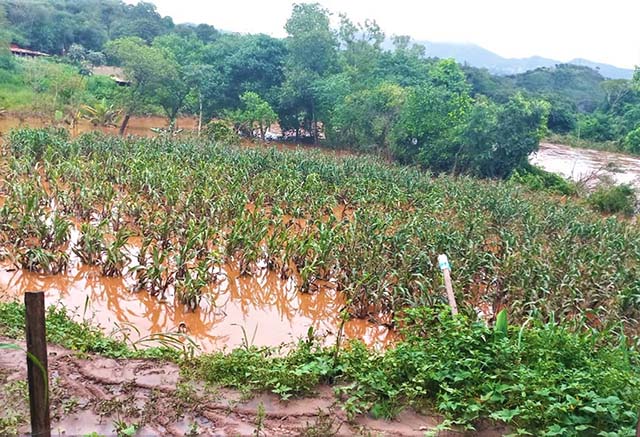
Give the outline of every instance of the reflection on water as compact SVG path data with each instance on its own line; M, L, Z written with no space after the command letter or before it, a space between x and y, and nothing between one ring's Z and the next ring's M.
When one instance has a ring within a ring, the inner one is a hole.
M182 305L174 305L172 296L164 303L144 292L132 293L133 284L126 279L102 277L96 268L82 267L65 275L46 276L20 270L14 271L0 270L0 299L5 300L21 296L25 291L44 290L48 305L61 303L74 313L77 320L86 319L101 326L107 333L123 327L127 328L133 340L153 333L174 332L182 322L186 325L189 334L206 352L241 345L244 337L243 327L250 342L259 346L274 346L306 336L310 325L319 335L327 335L327 342L334 340L340 322L339 311L345 305L342 296L329 287L311 295L297 292L293 283L282 281L274 274L265 270L255 276L239 276L237 271L231 268L223 270L220 282L204 296L199 309L194 312L184 311ZM351 320L345 324L345 337L358 338L375 347L382 347L393 340L393 333L382 327L360 320Z
M574 148L564 145L541 143L539 151L530 158L531 163L539 166L548 171L557 173L576 181L583 180L597 173L611 177L617 183L630 184L640 188L640 159L616 153L585 149Z

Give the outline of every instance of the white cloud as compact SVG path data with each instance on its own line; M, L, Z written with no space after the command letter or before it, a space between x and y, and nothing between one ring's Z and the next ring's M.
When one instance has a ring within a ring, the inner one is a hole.
M367 18L375 19L387 34L405 34L420 40L475 43L506 57L523 57L538 55L565 61L578 57L628 67L640 64L640 34L637 30L637 23L640 18L640 1L634 0L477 0L318 0L333 13L344 12L354 21L362 21ZM279 37L284 36L283 26L290 14L293 0L151 0L162 14L172 16L176 22L208 23L225 30L241 32L259 32Z

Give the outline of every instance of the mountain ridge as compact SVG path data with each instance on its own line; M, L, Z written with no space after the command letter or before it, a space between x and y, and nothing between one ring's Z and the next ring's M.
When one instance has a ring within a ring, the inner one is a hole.
M542 67L552 67L558 64L572 64L586 66L598 71L603 76L610 79L631 79L633 75L633 70L580 58L575 58L567 62L552 59L539 56L533 56L522 58L505 58L478 45L471 43L455 43L424 41L414 41L412 42L426 46L426 55L431 57L446 58L453 58L458 62L480 68L485 68L494 74L503 75L512 75Z

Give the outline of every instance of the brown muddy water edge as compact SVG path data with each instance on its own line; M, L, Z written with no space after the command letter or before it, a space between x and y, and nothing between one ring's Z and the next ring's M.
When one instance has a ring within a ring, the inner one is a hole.
M283 281L274 273L263 269L253 275L240 275L237 269L230 266L223 267L218 284L210 287L196 310L192 312L174 300L173 294L169 292L166 303L144 292L134 292L134 279L125 277L114 278L101 276L98 268L83 266L71 269L64 275L43 275L5 266L0 266L0 301L21 300L25 292L41 290L45 292L46 305L63 305L75 321L87 321L101 328L107 335L143 346L157 343L145 341L152 335L185 331L203 353L241 346L245 342L257 346L276 346L306 337L311 326L315 335L323 338L326 345L334 342L341 323L340 312L345 304L343 295L328 286L314 293L299 293L293 280ZM382 349L395 340L396 335L386 327L365 320L351 319L344 324L343 331L346 338L361 340L371 347Z
M148 360L114 360L91 354L80 357L74 352L49 344L49 364L51 399L52 435L115 435L117 424L138 425L137 435L161 435L172 436L195 435L205 436L302 435L306 432L316 431L316 435L341 435L422 436L443 421L437 416L420 414L408 408L402 411L395 420L389 421L363 416L349 421L331 387L319 386L314 396L283 401L273 394L257 394L250 398L235 390L206 387L198 382L182 379L178 365ZM24 350L5 350L0 356L0 398L9 385L26 380L26 359ZM5 397L4 408L28 418L29 411L26 397ZM492 427L477 431L474 435L489 437L504 435L506 428ZM461 431L438 432L438 436L463 436ZM0 337L0 343L15 343L22 349L26 344ZM264 417L260 426L257 412L261 403L264 408ZM21 435L27 435L30 426L24 424L18 429Z
M53 122L50 118L33 116L18 116L15 114L6 114L0 118L0 134L7 134L11 129L22 128L41 128L53 126L61 127L69 130L72 136L76 136L88 132L99 131L110 134L117 135L119 131L119 127L111 127L95 126L87 120L80 119L74 128L66 124ZM166 128L168 124L167 118L156 116L135 116L130 119L125 132L126 135L146 136L148 137L157 135L150 129L155 128ZM197 119L194 117L179 117L176 122L176 129L194 130L197 129Z

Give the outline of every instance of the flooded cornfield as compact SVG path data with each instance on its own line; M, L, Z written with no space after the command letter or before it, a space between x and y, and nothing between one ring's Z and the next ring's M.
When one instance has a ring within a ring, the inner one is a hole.
M372 348L383 348L398 337L396 319L406 308L437 303L444 298L441 275L434 262L440 252L452 258L454 286L465 298L461 305L474 315L478 308L491 315L508 305L514 320L527 318L530 312L562 311L568 319L580 316L585 299L611 301L590 318L597 325L627 317L621 299L608 293L592 295L592 290L625 290L626 275L600 275L603 266L593 265L593 278L580 273L592 261L590 245L580 252L568 253L561 239L541 237L580 230L563 225L575 219L575 212L543 197L533 199L524 225L503 220L522 195L503 184L491 185L468 178L455 180L456 197L450 197L451 181L414 170L400 169L374 159L284 147L234 147L158 138L128 138L92 133L70 138L49 131L23 130L8 137L0 182L0 300L20 299L25 291L45 290L48 304L64 305L76 319L100 325L105 332L142 344L156 334L185 333L205 352L246 344L273 346L313 334L330 343L338 336L362 340ZM611 240L611 250L597 249L599 256L619 256L620 224L606 222L598 236ZM515 248L529 257L519 268L501 269ZM543 165L555 162L546 144L536 158ZM535 240L522 235L523 229L532 232L530 223L559 228L535 231ZM550 276L547 258L557 252L559 272ZM561 298L563 288L586 294L574 301ZM556 305L544 290L558 289ZM494 205L494 209L478 211L469 205ZM599 223L600 216L585 214L585 221ZM565 270L565 266L580 265L579 270Z

